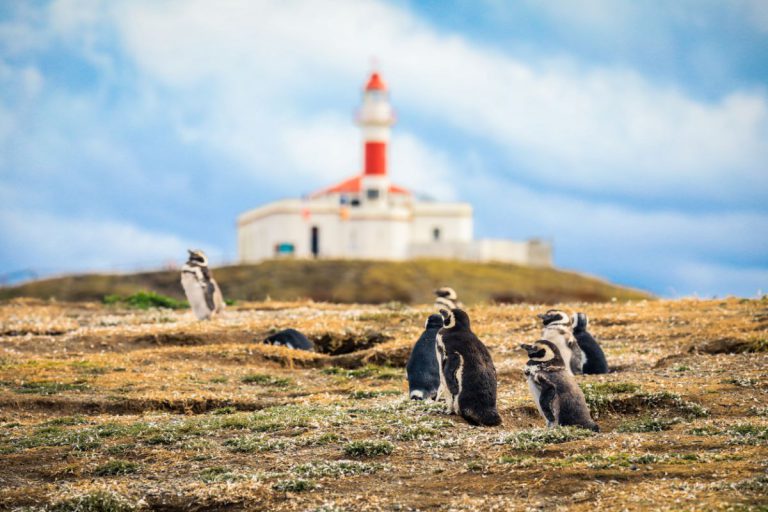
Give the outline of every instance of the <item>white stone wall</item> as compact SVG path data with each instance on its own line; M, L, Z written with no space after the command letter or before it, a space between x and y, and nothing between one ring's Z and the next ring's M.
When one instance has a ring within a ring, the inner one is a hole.
M472 207L464 203L411 203L398 196L397 202L386 207L376 204L363 204L358 207L346 206L347 215L342 215L337 196L318 198L310 201L288 200L279 201L245 213L238 220L239 259L243 262L256 262L276 257L275 246L282 243L294 244L294 258L312 258L311 239L312 226L319 229L319 258L403 260L410 258L430 257L460 259L475 261L497 261L539 266L552 266L552 251L550 245L539 241L518 242L507 240L473 240ZM436 228L440 230L440 237L436 242L432 231ZM310 213L309 217L302 215L307 209Z
M410 238L412 244L430 244L435 242L433 233L436 228L440 230L439 243L470 242L473 237L473 224L472 209L470 205L465 203L442 203L418 202L413 204L413 218Z

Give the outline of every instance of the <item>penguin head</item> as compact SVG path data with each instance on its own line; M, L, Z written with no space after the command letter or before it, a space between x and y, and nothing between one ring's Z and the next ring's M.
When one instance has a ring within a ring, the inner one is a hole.
M449 287L442 287L435 290L434 292L437 297L442 297L451 300L457 300L457 295L455 290Z
M586 314L578 311L574 317L573 324L573 330L576 332L585 332L588 328L588 318Z
M456 308L451 310L444 309L440 309L440 314L443 320L443 328L448 330L455 329L470 330L470 321L468 315L461 309Z
M551 309L545 313L536 315L538 318L542 320L543 324L545 327L558 325L563 326L570 326L571 322L568 314L561 310Z
M529 359L528 364L533 365L546 364L550 366L564 366L563 358L557 346L553 343L547 340L537 340L533 345L526 344L522 344L519 346L527 352Z
M425 329L438 329L443 327L443 317L439 314L431 314L427 319L425 323Z
M188 261L189 264L194 264L200 266L207 266L208 264L207 256L205 254L202 250L196 249L197 250L188 249L189 256Z

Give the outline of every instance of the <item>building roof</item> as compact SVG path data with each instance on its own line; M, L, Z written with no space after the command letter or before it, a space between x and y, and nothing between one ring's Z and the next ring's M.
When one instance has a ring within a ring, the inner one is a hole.
M357 175L343 181L334 185L311 194L311 197L316 197L329 194L340 193L357 193L362 191L362 175ZM410 195L410 191L402 187L392 184L389 185L388 192L394 194L401 194Z
M366 91L374 91L372 90L387 91L387 85L382 79L378 72L373 72L370 77L368 82L365 88Z

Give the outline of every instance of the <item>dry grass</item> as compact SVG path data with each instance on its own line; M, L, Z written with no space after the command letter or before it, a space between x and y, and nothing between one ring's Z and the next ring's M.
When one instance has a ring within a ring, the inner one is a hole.
M499 408L505 424L497 428L473 428L434 404L407 401L402 367L430 308L359 306L300 302L240 303L214 322L198 323L185 311L148 310L140 312L95 304L16 300L0 307L0 508L33 507L66 510L198 509L235 508L255 510L489 510L562 509L763 510L768 506L768 403L767 301L728 300L716 301L653 301L562 305L590 313L593 329L617 371L608 375L578 377L601 428L600 434L573 429L543 431L520 370L525 354L516 345L538 336L536 313L547 305L488 305L469 308L475 332L488 344L499 372ZM272 329L294 326L315 339L359 340L359 346L339 355L306 353L254 343ZM724 338L735 353L722 351ZM371 346L371 332L383 335Z
M507 264L425 259L399 262L348 260L286 260L268 261L255 265L239 265L213 269L226 299L249 300L294 300L303 299L347 303L422 303L433 300L432 290L445 284L445 276L451 276L451 285L461 292L461 298L465 304L493 301L507 303L563 301L567 300L606 301L613 299L641 299L650 297L647 293L617 286L592 277L551 268L537 268ZM0 299L19 297L56 298L60 300L100 301L107 295L127 296L147 290L160 293L180 300L184 299L177 270L145 273L110 275L95 274L46 279L0 290Z

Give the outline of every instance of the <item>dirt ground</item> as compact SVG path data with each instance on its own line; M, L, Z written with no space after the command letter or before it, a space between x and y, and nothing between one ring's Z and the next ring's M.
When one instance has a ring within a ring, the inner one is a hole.
M366 306L276 302L240 303L212 322L196 322L189 311L138 311L91 303L60 303L18 299L0 305L0 509L105 510L202 510L217 509L347 511L377 510L768 510L768 299L650 301L560 305L563 309L586 312L614 371L606 376L578 376L602 433L568 429L543 430L522 374L525 354L517 344L536 340L540 329L535 315L551 305L487 305L468 308L475 332L489 347L499 374L499 407L504 423L498 428L472 427L434 403L407 401L404 364L431 308L398 305ZM307 353L259 343L269 332L294 326L314 339L323 353Z

